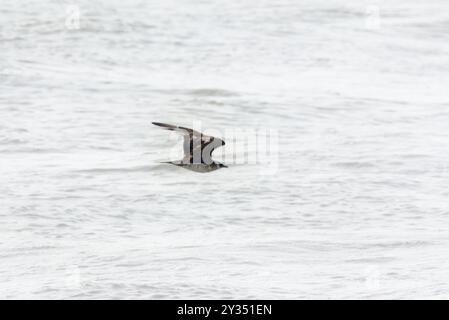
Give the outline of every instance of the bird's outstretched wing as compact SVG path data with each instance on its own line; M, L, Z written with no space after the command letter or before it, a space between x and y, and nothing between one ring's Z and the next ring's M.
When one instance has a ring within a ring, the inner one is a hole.
M184 148L184 157L182 161L184 163L201 163L208 164L212 163L211 155L215 148L225 145L224 141L218 138L212 136L208 136L189 128L162 123L156 122L152 122L153 124L161 127L164 129L181 133L184 137L183 150Z

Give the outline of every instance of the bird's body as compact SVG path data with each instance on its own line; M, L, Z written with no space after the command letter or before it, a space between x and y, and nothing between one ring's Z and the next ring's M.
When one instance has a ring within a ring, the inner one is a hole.
M218 138L202 134L202 133L188 128L175 126L163 123L153 122L153 124L168 130L180 132L184 137L184 156L182 160L165 162L171 164L196 172L210 172L222 168L228 168L224 164L212 160L212 153L215 148L225 145L224 141Z

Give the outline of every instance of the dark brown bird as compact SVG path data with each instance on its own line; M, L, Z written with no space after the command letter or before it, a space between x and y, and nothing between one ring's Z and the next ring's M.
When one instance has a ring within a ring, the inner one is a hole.
M167 130L179 132L183 135L184 139L183 147L184 151L184 155L183 160L163 162L178 166L197 172L208 172L223 168L227 168L227 166L219 162L212 160L212 152L217 148L226 145L224 141L218 138L202 134L202 133L189 128L156 122L152 122L153 124L161 127Z

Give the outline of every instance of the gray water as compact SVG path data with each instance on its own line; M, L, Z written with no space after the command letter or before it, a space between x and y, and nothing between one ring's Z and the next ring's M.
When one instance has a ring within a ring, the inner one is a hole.
M350 1L325 0L239 1L26 1L3 0L0 15L0 298L87 299L120 298L142 299L211 298L334 299L449 298L449 93L449 2L444 0ZM159 163L170 158L173 148L180 147L169 133L151 125L151 120L191 126L196 120L209 129L267 128L279 133L277 170L264 173L264 164L234 164L228 160L229 168L202 174Z

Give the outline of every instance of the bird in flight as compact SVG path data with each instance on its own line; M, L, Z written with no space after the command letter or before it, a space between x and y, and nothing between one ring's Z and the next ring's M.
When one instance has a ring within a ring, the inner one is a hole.
M217 148L226 145L224 141L218 138L212 136L208 136L189 128L156 122L152 122L152 124L162 127L164 129L181 133L184 138L183 146L184 152L183 160L163 162L175 165L196 172L208 172L223 168L227 168L227 166L219 162L212 160L212 152Z

